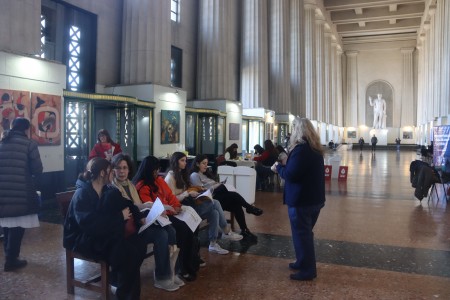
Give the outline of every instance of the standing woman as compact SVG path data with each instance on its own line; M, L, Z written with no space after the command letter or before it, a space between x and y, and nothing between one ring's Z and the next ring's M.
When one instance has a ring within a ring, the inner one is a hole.
M299 271L289 276L294 280L312 280L317 276L314 243L314 235L312 231L317 220L321 209L324 205L325 201L325 193L324 170L323 151L320 139L309 119L296 117L293 122L293 129L290 141L289 152L289 156L276 165L276 169L279 174L285 181L283 200L288 207L288 214L290 219L293 242L296 255L296 261L289 264L289 268Z
M140 299L140 269L146 250L146 244L140 241L137 235L137 230L141 221L138 216L139 211L133 216L133 207L125 205L119 190L106 186L111 182L113 173L109 162L102 158L95 158L88 162L85 173L80 175L76 184L77 188L70 203L64 225L63 247L79 253L89 258L97 260L105 260L110 264L112 273L117 280L117 286L116 295L118 299ZM126 231L126 223L134 221L135 230L130 232Z
M222 184L213 180L211 175L207 172L208 168L208 160L206 155L199 155L195 157L192 167L190 178L191 183L196 186L200 186L206 189L213 188L214 190L213 197L219 201L223 209L234 213L237 221L241 230L241 236L249 238L257 238L254 234L250 232L247 226L244 213L242 207L246 208L246 212L258 216L262 214L262 210L246 202L246 200L238 193L234 191L228 191L226 187Z
M232 232L225 218L224 213L219 201L213 199L212 201L205 201L198 205L193 204L193 207L196 211L203 219L207 219L209 224L209 238L210 244L208 250L211 252L221 254L229 254L228 250L221 248L217 241L219 227L223 233L222 238L236 241L243 239L242 235ZM172 192L178 199L183 204L193 198L197 197L199 193L194 191L188 191L188 189L191 185L190 183L188 171L186 167L187 163L185 154L181 152L174 152L171 157L170 162L170 170L166 176L165 180Z
M89 160L90 160L95 157L97 157L106 158L109 162L113 156L117 154L122 152L122 150L119 144L114 142L113 141L110 136L109 132L105 129L100 129L97 136L98 137L98 141L94 146L89 155Z
M4 235L4 244L5 258L4 271L6 272L15 270L26 266L27 261L19 259L21 244L22 239L26 228L39 227L38 213L39 203L34 184L34 177L42 173L43 169L37 144L36 142L28 138L27 133L30 126L29 120L22 118L15 118L12 123L12 129L5 132L0 144L0 226L3 227Z

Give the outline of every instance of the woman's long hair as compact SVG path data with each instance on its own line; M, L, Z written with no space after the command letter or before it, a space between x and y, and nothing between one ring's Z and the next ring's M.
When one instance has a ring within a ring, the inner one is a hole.
M109 133L106 129L100 129L98 132L97 136L98 140L98 143L101 143L100 136L100 135L104 135L106 138L107 142L113 144L113 145L115 144L111 138L110 134Z
M237 158L237 153L238 145L235 143L234 143L229 146L229 147L225 149L225 154L227 151L230 155L230 159L234 159Z
M128 177L129 181L131 179L134 172L134 166L131 157L127 154L122 153L118 153L112 157L111 162L112 168L115 169L119 165L121 161L125 161L127 164L129 170Z
M180 169L179 167L179 163L178 161L187 155L181 152L174 152L171 157L170 160L170 165L169 170L173 171L175 180L176 187L179 189L183 189L183 190L189 187L190 185L189 174L187 164L185 169Z
M208 159L208 156L203 154L204 155L200 154L201 155L197 155L192 163L192 165L189 173L191 174L195 172L199 173L200 171L198 164L200 164L203 160ZM202 173L209 178L214 180L214 177L212 173L207 169L205 173Z
M320 142L320 138L312 124L309 119L305 118L296 117L293 122L293 128L290 140L289 151L290 151L298 144L302 144L307 141L312 149L317 152L323 155L323 148Z
M155 178L153 176L154 171L159 169L160 165L159 161L156 157L152 156L148 156L144 158L140 164L136 173L132 180L133 185L137 185L138 182L143 181L145 185L149 186L155 193L158 189L158 188L155 182Z
M84 173L80 174L78 178L81 180L88 181L95 181L100 175L102 170L106 173L108 169L111 165L109 161L103 158L98 157L94 157L88 162L86 166L86 170Z

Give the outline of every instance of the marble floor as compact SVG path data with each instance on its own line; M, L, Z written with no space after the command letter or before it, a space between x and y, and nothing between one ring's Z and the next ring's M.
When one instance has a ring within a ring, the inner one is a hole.
M153 287L153 262L149 258L141 268L142 280L142 299L359 299L450 299L450 211L439 187L440 200L434 195L428 204L427 198L421 202L414 198L409 179L409 164L417 157L414 151L403 151L381 150L374 155L369 151L352 151L328 153L326 159L333 155L342 155L342 164L349 166L348 180L341 182L334 179L326 183L327 201L315 228L316 252L318 263L318 277L312 282L299 282L290 280L288 265L294 257L286 208L282 203L282 190L256 192L256 205L265 210L262 216L247 215L248 226L258 237L258 243L221 241L221 245L232 252L228 255L210 254L204 246L200 251L208 265L200 270L198 279L175 292L166 292ZM64 252L62 246L62 227L54 203L46 203L41 218L41 227L26 231L22 248L22 256L28 260L28 266L18 271L6 273L0 270L0 299L98 299L99 295L76 288L74 296L66 294ZM96 266L80 263L77 269L80 276L96 272ZM203 236L201 245L206 246L207 242ZM4 254L1 250L0 261L4 262Z

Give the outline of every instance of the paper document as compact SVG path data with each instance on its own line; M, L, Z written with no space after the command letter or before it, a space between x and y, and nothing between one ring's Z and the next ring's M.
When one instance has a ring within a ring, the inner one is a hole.
M211 188L209 189L208 189L204 192L196 197L196 199L203 198L201 197L206 197L212 200L213 198L213 189Z
M201 218L193 208L189 206L182 206L182 209L180 213L174 216L182 221L186 223L193 233L195 231L202 220Z
M158 216L156 220L158 224L162 227L164 227L164 226L172 224L168 217L166 216L165 216L162 215Z
M157 198L154 202L145 220L145 224L141 226L138 233L140 233L153 224L156 220L165 210L164 206L159 198Z

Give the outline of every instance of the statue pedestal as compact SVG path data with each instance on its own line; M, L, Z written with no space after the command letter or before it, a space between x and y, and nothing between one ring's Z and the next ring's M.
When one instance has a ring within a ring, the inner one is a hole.
M384 129L373 129L371 130L370 131L370 138L372 138L374 133L376 137L377 137L378 141L377 145L387 145L387 134L388 130ZM370 144L370 141L369 142Z

